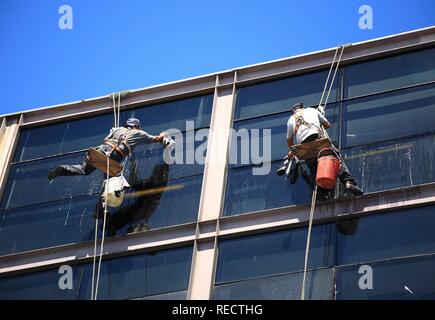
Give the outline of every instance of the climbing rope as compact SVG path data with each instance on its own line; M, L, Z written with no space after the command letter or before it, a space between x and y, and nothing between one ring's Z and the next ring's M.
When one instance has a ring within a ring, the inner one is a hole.
M311 232L313 220L315 205L317 194L317 185L316 183L312 196L311 208L310 212L308 230L308 234L307 238L305 254L304 269L302 285L301 294L301 300L305 300L305 286L308 263L308 260L310 245Z
M98 241L98 212L96 213L95 234L94 242L93 261L92 283L91 290L91 300L97 300L98 296L98 292L101 269L102 258L103 254L105 236L106 222L107 222L108 206L107 202L108 196L108 186L110 175L110 154L106 154L107 158L106 177L104 184L104 199L103 203L104 209L102 232L100 248L97 272L96 269L96 261ZM118 103L116 104L115 92L112 95L114 117L114 127L118 128L120 124L121 93L119 91L118 96Z
M335 79L343 54L345 46L340 46L336 48L334 56L324 87L319 104L318 108L323 105L324 110L326 110L326 107ZM305 255L303 276L301 292L301 300L305 300L305 296L306 276L307 272L310 247L311 234L314 215L316 201L317 195L317 183L315 185L312 196L308 228L307 240L306 245ZM328 89L328 83L335 64L335 68L331 83L330 83ZM326 130L322 129L324 135L329 138L327 134ZM327 90L327 94L324 103L323 100L323 99ZM336 58L338 54L338 59Z

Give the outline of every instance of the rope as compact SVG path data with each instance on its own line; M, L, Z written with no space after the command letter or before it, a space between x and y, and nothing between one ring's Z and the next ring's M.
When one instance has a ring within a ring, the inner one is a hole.
M302 285L301 294L301 300L305 300L305 287L307 270L309 253L310 245L311 233L314 214L315 205L317 193L317 184L316 184L313 192L311 206L309 221L307 239L304 264L304 269Z
M97 272L95 271L96 267L97 246L98 242L98 211L96 215L95 232L93 259L92 286L91 291L91 300L97 300L98 296L98 292L101 269L102 258L104 245L106 224L107 221L108 207L107 201L108 197L108 184L110 176L110 155L107 155L107 167L105 185L104 183L105 201L103 202L104 208L104 213L101 240L99 258ZM114 117L114 126L119 128L120 124L121 93L119 91L118 96L118 104L116 104L115 93L112 94L113 107ZM96 273L96 280L95 278L95 274Z
M301 300L305 300L305 295L306 277L308 265L308 261L310 248L311 234L315 208L317 193L317 184L316 184L312 195L312 199L309 220L307 239L305 254L304 267L302 284L301 293ZM329 88L323 106L324 110L326 110L326 107L335 79L342 57L344 50L345 46L340 46L336 48L336 49L332 63L327 77L319 104L318 108L321 106L327 89L329 80L335 63L336 63L334 72L331 83L329 84ZM322 130L325 136L329 138L326 130ZM341 49L338 59L337 60L337 55L340 49Z
M99 281L101 268L102 259L104 244L105 236L105 232L107 217L108 210L107 207L108 185L109 177L109 157L107 157L107 172L105 188L105 195L104 210L104 214L102 232L102 237L101 241L99 258L97 275L95 291L95 296L94 300L97 300L98 294Z

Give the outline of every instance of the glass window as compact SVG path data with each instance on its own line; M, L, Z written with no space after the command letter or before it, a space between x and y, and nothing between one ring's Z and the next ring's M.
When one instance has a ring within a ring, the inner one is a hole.
M98 197L89 197L91 198L69 200L17 209L8 210L0 213L0 255L4 255L33 250L48 247L52 247L69 243L76 243L94 239L94 233L95 223L92 217L94 212ZM34 237L35 232L39 235Z
M144 254L107 260L102 262L98 295L98 299L127 299L157 295L187 290L189 279L192 254L192 246L156 252L152 254ZM9 277L0 279L0 299L90 299L91 293L92 264L73 266L73 290L61 290L58 284L61 274L55 269Z
M351 172L364 192L373 192L410 186L428 183L435 181L435 171L434 167L435 159L435 135L427 135L421 137L406 139L374 144L366 147L357 147L343 150L342 153Z
M433 132L435 127L435 85L427 85L416 88L408 89L396 92L350 101L344 104L344 119L343 146L351 146L364 144L396 138L419 134L427 132Z
M276 171L282 164L282 160L271 164L270 174L264 175L253 175L253 166L248 166L231 169L228 173L224 215L228 216L237 214L264 210L273 208L282 207L294 204L304 204L310 202L310 193L308 183L300 176L294 186L282 176L276 175ZM305 168L308 174L309 168Z
M435 48L395 56L352 65L346 67L346 71L347 97L352 97L399 88L435 80Z
M354 234L350 235L344 235L338 231L337 235L337 265L350 264L420 254L435 253L435 235L433 228L435 221L434 206L427 206L425 207L408 209L398 212L382 214L378 214L360 218Z
M134 185L127 192L122 207L110 209L110 226L117 232L121 234L143 231L149 228L158 228L197 221L202 182L202 175L168 181L161 177L165 168L156 166L156 175L147 180Z
M113 114L104 115L40 127L22 130L20 134L20 138L15 158L16 162L56 155L79 150L87 149L94 146L100 145L103 140L107 135L110 129L113 125Z
M213 103L213 95L208 95L204 96L196 97L181 100L173 101L156 105L152 105L126 111L121 114L124 121L131 117L135 117L141 120L142 128L144 130L151 134L157 134L164 130L176 128L182 131L186 131L186 121L194 121L194 129L208 127L210 124L211 115Z
M46 202L70 199L81 196L96 194L100 194L104 173L98 170L89 176L60 177L50 183L47 177L49 170L59 165L80 163L84 159L85 153L58 157L52 159L40 160L28 163L18 164L12 166L4 196L3 196L1 208L8 209L27 206Z
M301 288L303 273L296 273L255 279L216 286L213 291L213 300L300 300L301 292ZM333 299L334 289L334 273L333 269L320 269L313 271L307 272L305 298L313 300L329 300Z
M294 229L221 241L219 244L219 254L217 267L216 280L217 284L233 281L303 270L307 235L307 228ZM310 255L308 268L312 269L332 266L334 257L334 250L335 228L331 225L322 225L320 226L314 226L312 230Z
M72 243L77 243L94 239L95 220L93 218L99 197L95 195L61 201L57 201L12 209L0 211L0 255L3 255ZM164 166L155 166L154 175L145 180L132 184L132 188L126 191L125 200L120 208L109 208L110 217L107 226L108 236L120 235L191 222L197 219L202 183L202 175L168 181ZM30 236L36 231L40 235L36 238Z
M319 103L329 70L320 72L312 73L279 80L262 83L240 88L237 91L235 120L289 110L293 104L300 102L304 102L306 106L315 105ZM330 102L338 100L339 89L337 89L339 81L339 74L337 74L329 99Z
M204 170L204 164L201 164L195 156L196 151L205 150L201 155L205 161L207 142L207 137L200 141L195 141L192 144L193 139L199 139L203 137L195 136L195 131L190 131L187 133L183 133L182 137L177 135L175 139L176 143L175 150L171 153L171 157L177 161L168 167L168 173L169 179L173 179L202 174ZM147 145L140 145L136 148L133 156L129 160L126 165L126 177L130 177L127 180L145 179L153 174L153 171L156 165L164 165L164 149L161 144L149 144ZM185 141L188 135L189 142Z
M113 113L103 115L40 127L22 130L15 158L15 162L46 157L81 150L100 145L113 126L114 120ZM134 109L121 113L121 124L122 126L128 117L136 117L140 119L144 130L154 135L171 128L175 128L186 131L186 121L194 121L194 128L209 127L213 102L213 95L207 95L205 96L197 97L155 105Z
M355 300L359 299L368 300L435 300L435 279L434 275L435 263L435 255L420 257L406 259L402 259L373 263L369 264L373 272L373 289L360 290L359 281L363 274L358 272L361 266L357 265L348 267L337 268L336 280L337 292L336 298L344 300Z
M242 156L249 156L250 164L255 160L260 159L252 159L252 152L255 151L257 157L264 157L265 153L269 151L269 147L265 150L263 141L269 143L269 140L264 141L264 129L271 129L270 149L271 153L270 160L273 161L283 158L288 152L287 139L287 123L292 114L290 111L288 112L241 121L236 121L233 126L234 130L239 134L231 143L231 150L230 159L235 159L229 163L231 167L246 164L246 161L242 161ZM332 140L338 142L339 128L338 116L339 112L337 104L327 105L326 116L333 126L327 131ZM258 133L253 134L252 129L259 129ZM260 147L258 151L255 147L256 145ZM246 134L239 130L246 130Z

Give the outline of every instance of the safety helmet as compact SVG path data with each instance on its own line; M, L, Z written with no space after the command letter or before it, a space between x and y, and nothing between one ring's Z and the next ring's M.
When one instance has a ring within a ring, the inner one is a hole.
M303 102L299 102L297 103L292 106L292 110L293 112L297 110L297 109L304 108L305 108L305 106Z
M139 119L135 118L129 118L126 122L126 126L129 127L141 127L141 123Z

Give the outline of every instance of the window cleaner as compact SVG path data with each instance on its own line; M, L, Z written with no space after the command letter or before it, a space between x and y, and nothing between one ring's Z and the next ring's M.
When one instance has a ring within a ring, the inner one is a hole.
M325 116L325 111L328 100L339 66L345 48L351 45L337 46L329 71L328 75L317 110L313 108L305 108L304 103L298 103L292 107L293 114L289 119L287 125L287 142L290 149L287 155L287 160L282 167L277 170L278 176L290 172L286 167L292 163L290 159L296 158L299 160L305 160L310 168L310 187L312 191L312 199L308 225L307 239L304 263L304 270L301 291L301 300L305 300L305 287L309 253L311 233L318 190L320 191L320 196L325 200L330 194L330 189L335 188L337 176L345 186L346 192L355 195L360 195L364 193L355 185L355 180L350 173L340 154L338 149L331 143L326 130L332 126ZM335 64L335 68L331 83L329 80ZM327 91L325 102L323 100Z
M175 143L166 132L162 132L157 136L153 136L142 130L140 120L136 118L129 118L123 127L120 126L121 93L118 93L118 105L116 105L115 98L115 94L112 95L114 115L114 126L101 145L95 148L90 148L87 153L86 157L81 164L71 165L61 165L51 170L48 174L48 179L52 182L56 177L63 176L89 175L93 172L98 169L105 173L105 181L103 185L103 193L97 206L94 217L96 221L95 226L95 231L91 299L97 301L99 280L103 251L106 226L108 215L108 206L117 207L122 204L124 197L124 191L129 185L123 175L124 164L126 159L133 154L135 147L140 143L161 143L166 147L173 145ZM96 271L97 246L98 240L98 219L103 216L102 235L101 240L98 267ZM103 206L104 212L100 211Z

